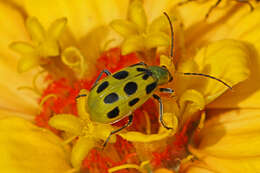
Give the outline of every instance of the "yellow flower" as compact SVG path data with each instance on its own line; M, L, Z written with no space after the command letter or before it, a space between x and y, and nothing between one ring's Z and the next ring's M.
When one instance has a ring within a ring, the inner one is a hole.
M164 32L168 27L166 17L162 16L152 21L152 23L148 26L147 22L147 18L144 10L143 5L141 0L134 0L129 4L128 11L128 15L127 13L128 20L124 20L120 19L112 21L110 25L116 31L125 38L125 39L122 45L122 54L127 54L133 52L138 52L142 53L147 51L146 49L158 48L156 47L161 46L169 46L169 36ZM147 56L142 58L147 59Z
M19 60L18 67L18 72L24 72L35 66L47 64L48 62L47 58L49 57L58 56L60 49L59 51L58 39L66 23L66 19L64 18L59 19L52 23L47 32L46 32L37 19L37 18L33 17L32 18L28 18L26 22L26 27L30 35L33 42L33 45L21 42L15 42L10 45L11 48L21 54L22 58Z
M62 130L66 132L71 135L68 142L69 142L75 138L79 137L73 147L71 155L71 162L74 168L80 169L81 164L84 159L90 150L95 146L96 146L100 139L101 140L105 141L109 135L112 130L113 132L113 127L109 125L93 122L91 122L89 115L85 109L85 104L88 98L84 97L79 97L77 100L78 118L73 115L69 114L61 114L55 115L50 119L49 124L53 127L57 129ZM84 89L80 91L79 95L86 95L89 93ZM115 136L111 136L109 142L115 142Z
M1 18L7 19L0 28L1 42L0 116L5 118L0 120L3 135L1 135L1 151L5 156L0 161L2 172L59 172L85 170L92 172L103 172L120 170L124 168L133 168L143 172L173 172L179 169L184 172L208 171L225 172L240 172L244 171L258 172L258 148L259 140L257 135L259 123L257 116L259 112L259 38L258 19L260 15L259 5L255 4L255 9L251 13L246 5L223 1L211 13L208 19L204 17L215 1L192 2L179 6L175 6L181 1L149 1L133 0L129 1L105 0L92 1L88 0L62 1L53 0L25 1L8 0L0 3ZM110 125L90 121L85 105L86 97L80 97L76 103L75 98L80 92L85 95L98 74L105 67L113 71L141 60L145 60L148 64L165 65L174 76L174 81L166 85L176 90L174 97L162 96L164 107L164 120L173 130L165 130L157 123L157 103L150 101L134 114L139 123L135 123L130 128L113 136L104 150L98 150L112 130L119 128ZM174 57L168 57L170 51L162 47L170 47L170 29L166 17L162 15L164 11L168 12L174 27ZM232 91L221 82L201 76L187 76L192 73L201 73L212 76L232 86ZM109 26L125 38L122 45L119 38ZM18 91L19 86L29 86L32 82L34 87L23 87L30 91ZM20 72L28 71L18 76L16 72L17 67ZM61 138L56 137L46 128L50 129ZM195 123L199 123L198 128L191 126ZM118 47L121 47L122 53L128 55L122 56ZM11 52L9 46L19 54ZM19 116L24 118L10 118L13 116ZM216 112L207 109L216 108ZM36 127L32 122L42 127ZM230 112L227 108L235 109ZM47 77L42 75L42 70ZM66 141L62 143L60 138ZM37 95L30 90L36 91Z

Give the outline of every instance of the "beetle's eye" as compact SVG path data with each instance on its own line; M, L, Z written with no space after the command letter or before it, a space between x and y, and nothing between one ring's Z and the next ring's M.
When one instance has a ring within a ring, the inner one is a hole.
M167 67L163 65L162 67L161 65L162 68L167 69Z

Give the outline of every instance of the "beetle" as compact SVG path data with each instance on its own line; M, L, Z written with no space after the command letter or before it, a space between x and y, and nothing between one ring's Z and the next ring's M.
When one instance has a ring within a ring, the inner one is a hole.
M154 94L158 88L160 92L169 93L173 93L173 90L169 88L159 88L162 85L171 82L173 79L172 75L169 71L165 66L149 66L143 62L138 63L122 69L112 74L106 69L101 72L94 83L89 93L86 105L90 115L90 119L93 121L103 123L109 123L111 124L116 122L127 116L129 117L128 123L116 130L112 131L105 142L103 146L106 146L107 142L112 135L122 130L127 127L132 123L133 119L133 112L150 98L152 97L158 101L159 105L159 120L163 127L167 129L173 129L167 126L163 120L163 104L159 95ZM231 88L230 86L221 80L209 75L198 73L182 73L185 75L197 75L206 77L214 79L222 83L228 87ZM172 38L171 41L171 58L173 55L173 29L171 21L166 12L165 14L170 24ZM100 80L100 79L103 74L105 74L108 76ZM83 97L87 95L79 95L76 97Z
M220 4L222 0L216 0L215 4L212 5L208 11L205 17L207 19L213 10ZM243 3L247 4L250 8L251 11L255 10L254 9L253 5L250 3L250 0L235 0L239 3ZM177 4L180 6L192 1L196 1L194 0L184 0L184 1ZM253 0L256 2L260 2L260 0Z
M165 84L173 80L172 76L166 67L153 66L149 66L144 63L145 62L141 62L136 64L132 65L112 74L107 70L103 70L100 74L90 92L88 96L88 100L87 104L90 115L90 119L97 122L104 123L113 123L118 121L127 116L129 116L128 123L122 127L114 131L112 131L110 135L116 133L125 128L131 124L133 120L133 111L139 107L144 103L151 97L155 98L159 103L160 110L159 111L159 119L161 124L167 129L172 129L166 125L163 120L163 105L160 97L154 93L158 86ZM163 92L171 93L174 91L169 88L160 88L160 91ZM99 81L99 79L103 73L107 74L107 77Z

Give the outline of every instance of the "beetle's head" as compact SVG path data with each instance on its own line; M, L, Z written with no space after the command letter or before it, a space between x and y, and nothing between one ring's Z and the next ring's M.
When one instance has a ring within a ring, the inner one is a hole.
M152 72L154 77L158 80L158 85L166 84L167 83L172 81L173 79L172 75L171 74L168 69L164 66L149 66L148 69Z

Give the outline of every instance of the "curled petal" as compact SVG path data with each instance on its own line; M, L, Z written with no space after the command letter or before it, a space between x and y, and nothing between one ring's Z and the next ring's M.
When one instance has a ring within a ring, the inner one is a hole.
M34 50L33 46L32 46L29 44L25 42L14 42L10 44L10 48L15 51L21 54L26 54L34 52Z
M80 168L82 162L92 148L95 147L97 141L96 141L92 138L80 137L76 143L73 147L71 155L71 162L74 168Z
M143 5L141 0L134 0L129 4L128 13L128 17L130 20L131 21L137 25L139 32L143 32L146 28L147 24L147 18L144 10Z
M172 135L173 134L177 131L178 127L178 118L172 113L167 112L163 114L163 120L166 124L169 127L173 129ZM166 132L170 130L165 129L165 127L163 127L163 126L160 122L161 127L160 125L159 133L164 133L166 130Z
M112 131L116 129L114 127L109 124L105 124L95 123L95 131L93 131L93 137L95 137L104 140L102 141L106 141L106 140ZM111 143L115 143L116 141L116 135L112 135L109 140L108 142Z
M166 138L172 134L169 130L168 132L166 132L159 134L154 134L148 135L138 132L134 132L120 133L119 135L123 138L129 141L134 142L145 142L145 143L149 142L158 141L163 139Z
M205 100L202 94L199 92L195 90L191 89L187 90L181 95L181 96L179 100L180 109L181 115L182 124L192 116L193 114L194 113L200 110L204 109L205 105Z
M85 59L80 50L75 47L68 47L64 50L63 51L61 57L63 63L69 67L72 68L74 68L77 73L79 73L79 75L77 76L82 77L84 73L84 72L87 68L85 66Z
M90 122L90 116L87 111L87 105L86 107L88 93L90 93L87 90L83 89L81 90L80 91L77 100L77 108L78 114L82 119L87 120Z
M138 132L134 132L134 131L123 133L119 133L120 136L129 141L134 142L143 142L147 143L161 140L173 135L174 135L178 127L178 121L176 116L175 116L171 113L164 113L164 120L167 125L168 126L173 128L173 130L167 130L163 127L161 127L158 134L151 134L149 135Z
M45 31L43 27L40 23L36 17L29 17L26 21L26 27L33 41L37 42L38 43L44 41L45 35Z
M153 48L161 46L169 46L170 42L170 39L168 35L162 32L156 32L154 33L148 34L145 40L145 47L149 49L149 48Z
M59 130L62 130L76 135L80 135L82 133L83 125L83 124L78 117L75 116L70 114L58 114L51 117L51 119L49 121L49 125Z
M175 73L175 69L176 69L174 64L171 58L167 56L163 55L161 55L160 58L160 66L163 66L167 67L167 68L172 75Z
M39 58L38 60L37 56L33 55L27 55L27 57L23 57L19 60L17 68L19 73L25 72L31 69L32 68L37 66L40 65Z
M245 80L249 75L250 71L248 63L248 60L250 56L250 50L247 44L239 41L231 40L221 40L208 45L208 46L201 49L194 58L196 66L189 70L185 69L186 71L179 69L179 71L184 72L197 72L205 74L210 75L223 81L229 85L233 86ZM217 81L210 78L205 77L193 76L185 76L184 78L190 78L190 84L192 84L194 89L195 89L204 95L207 104L213 101L227 90L228 90L228 87ZM196 69L198 71L190 71Z
M40 128L25 120L20 118L6 118L0 120L0 149L2 156L0 162L0 172L24 173L33 172L45 173L47 172L54 173L65 172L70 169L69 156L69 152L68 148L63 145L61 140L48 130Z
M144 49L144 38L141 36L134 35L132 36L131 36L125 40L122 46L122 54L125 55L136 51L140 51Z
M48 37L52 37L50 38L57 40L62 33L65 28L65 27L67 23L67 19L65 18L62 18L58 19L53 22L48 30Z
M138 34L138 31L134 23L124 20L115 20L110 23L110 25L111 27L122 36L125 37L127 37L131 35Z

